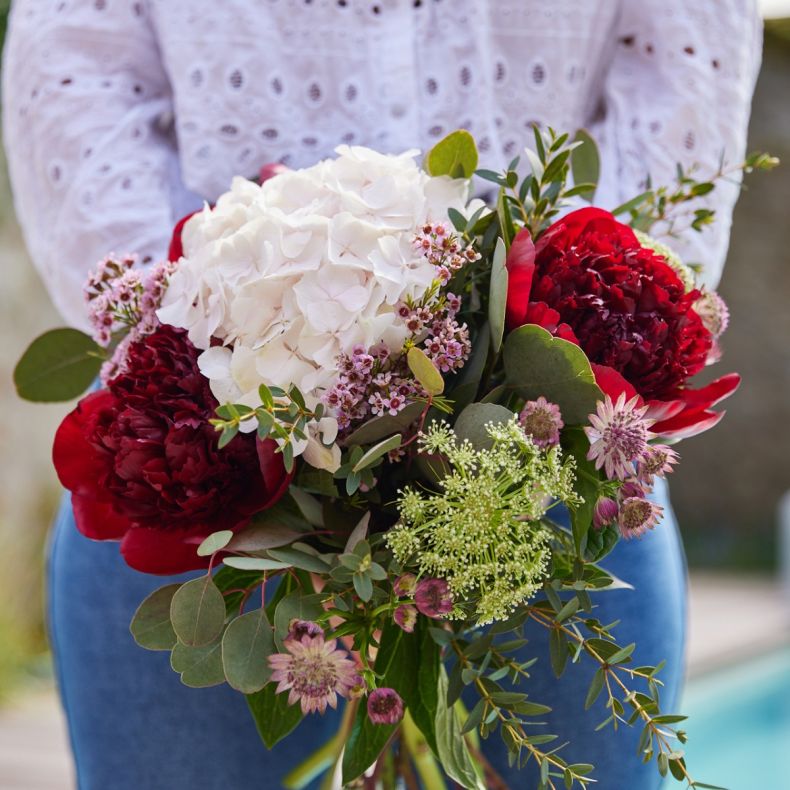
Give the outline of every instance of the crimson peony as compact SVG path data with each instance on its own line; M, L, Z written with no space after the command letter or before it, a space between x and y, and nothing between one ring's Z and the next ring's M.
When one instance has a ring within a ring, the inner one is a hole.
M651 416L658 421L653 430L668 435L682 437L711 427L722 417L708 408L734 390L738 383L737 377L726 377L699 391L687 390L686 381L705 367L714 339L693 307L700 294L696 289L687 293L681 279L660 255L641 245L631 228L617 221L612 214L594 207L575 211L555 223L534 244L527 230L522 230L513 241L508 257L509 282L507 304L507 321L510 328L533 322L562 338L580 345L591 361L599 386L614 399L623 391L629 397L636 393L651 406Z
M198 353L181 330L164 325L140 342L130 345L126 372L109 381L107 389L88 395L62 423L55 437L53 458L61 482L71 493L77 528L90 539L121 541L121 552L130 566L146 573L171 574L207 566L207 558L197 557L196 548L208 534L221 529L237 530L247 525L252 515L274 504L285 492L290 481L273 441L257 442L254 434L239 434L222 450L217 449L218 435L208 422L218 405L196 363Z

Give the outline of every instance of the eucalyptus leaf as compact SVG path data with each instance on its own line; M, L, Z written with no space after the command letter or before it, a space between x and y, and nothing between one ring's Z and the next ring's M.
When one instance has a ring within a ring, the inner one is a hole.
M198 556L209 556L225 548L235 535L231 530L222 530L211 534L200 544L197 550Z
M207 645L218 638L224 626L226 610L223 596L210 575L206 575L183 584L175 593L172 599L170 612L173 628L180 641L186 646L193 647Z
M344 443L346 446L367 445L377 441L393 434L402 432L420 417L425 408L423 403L415 402L409 404L396 415L386 415L372 419L358 428L348 436Z
M603 394L597 385L590 363L581 348L570 342L553 336L543 328L535 325L525 325L509 333L504 346L504 366L509 385L517 390L522 397L533 400L541 396L558 405L566 425L580 425L586 423L588 415L594 412L598 401L603 399Z
M222 562L229 567L241 570L252 570L261 571L282 570L291 567L292 563L267 558L257 557L235 557L225 557Z
M161 587L153 592L138 606L130 625L130 631L137 644L144 648L151 650L171 650L177 642L177 637L171 623L170 614L172 600L175 593L181 585L177 583Z
M422 350L415 346L410 349L407 354L407 364L417 380L430 395L440 395L444 390L444 381L439 371L434 364Z
M504 334L506 305L508 289L508 272L506 267L507 251L503 239L498 237L495 248L490 276L488 314L490 329L490 341L493 352L498 353L501 347Z
M296 486L290 486L289 493L295 501L305 519L314 527L323 527L323 516L321 503L316 498L302 490Z
M25 351L14 369L13 377L18 395L23 399L36 402L54 402L67 401L77 397L87 390L96 378L107 355L106 351L84 332L71 328L61 328L48 331L36 338Z
M361 458L352 466L352 471L357 472L371 466L383 456L392 450L397 449L402 444L402 437L399 433L395 435L383 440L367 450Z
M477 148L473 137L468 131L458 130L449 134L435 145L428 153L426 160L426 170L432 176L449 176L453 178L471 178L477 168L478 160Z
M300 590L294 590L279 601L275 610L274 619L275 643L278 649L282 649L283 639L287 636L291 621L295 619L313 621L320 617L324 610L322 604L324 597L319 594L310 594L306 595Z
M246 552L261 551L280 547L291 543L302 536L299 532L275 520L270 522L262 519L253 521L251 525L236 534L226 547L229 551L238 552Z
M271 672L267 659L274 651L274 641L273 630L262 608L243 615L233 620L226 630L222 640L222 663L226 679L231 687L245 694L251 694L261 690L269 680Z
M284 548L271 549L268 553L270 557L284 565L291 566L310 572L319 573L326 573L329 567L325 561L318 556L306 552L294 547L282 547Z
M360 542L366 538L371 517L370 511L368 511L359 521L354 528L348 538L345 548L345 553L353 552L355 548Z
M459 414L454 427L455 432L459 440L468 440L478 450L490 449L493 445L493 440L486 429L488 424L501 425L506 424L514 417L514 413L504 407L497 404L481 403L473 403L468 406Z
M188 646L179 641L173 649L171 656L171 667L180 674L182 683L192 688L202 688L219 685L225 681L221 656L221 642L217 640L207 645L196 647Z

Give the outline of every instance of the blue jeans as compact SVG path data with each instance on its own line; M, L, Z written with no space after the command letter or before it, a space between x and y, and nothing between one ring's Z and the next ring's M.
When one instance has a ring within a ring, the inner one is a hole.
M280 786L283 775L331 737L338 723L337 715L312 716L270 753L261 743L243 697L226 686L198 690L185 687L169 666L167 653L151 653L136 646L127 629L135 608L150 591L171 580L140 574L126 567L114 543L95 543L77 534L67 499L61 509L52 543L49 570L50 629L60 691L67 718L80 790L251 790ZM676 525L662 489L660 496L668 510L662 524L642 540L621 542L605 563L612 572L633 584L636 589L597 594L597 616L605 623L621 620L615 632L622 645L636 641L635 665L669 662L663 673L665 711L676 712L683 672L686 582L685 563ZM650 790L660 786L656 765L643 766L636 753L638 729L593 731L606 716L602 696L589 713L582 706L594 668L584 657L578 665L569 665L561 681L556 681L549 667L546 632L536 626L524 656L539 655L527 690L533 700L553 705L548 725L563 741L571 741L563 753L570 762L593 762L600 790ZM497 734L484 742L485 752L511 788L536 788L535 769L511 770Z

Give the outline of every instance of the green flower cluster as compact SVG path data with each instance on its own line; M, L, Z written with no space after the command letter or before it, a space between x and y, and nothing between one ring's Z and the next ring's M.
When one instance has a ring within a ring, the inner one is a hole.
M508 618L513 609L533 596L546 576L550 555L550 533L539 522L554 501L575 502L573 458L563 460L560 448L539 450L514 419L506 424L485 426L492 444L479 450L467 441L459 441L452 429L444 423L433 424L421 439L421 452L446 458L448 469L439 492L422 492L410 487L401 492L398 502L401 520L387 536L388 543L399 563L415 563L421 574L446 579L456 604L455 617L472 612L480 624Z

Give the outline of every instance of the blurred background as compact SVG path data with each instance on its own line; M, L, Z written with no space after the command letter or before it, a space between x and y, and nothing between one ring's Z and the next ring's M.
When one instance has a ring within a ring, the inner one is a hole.
M790 1L765 0L766 29L763 65L755 96L749 147L776 154L785 164L769 175L752 176L737 206L729 258L720 290L732 312L731 328L724 339L725 360L719 371L738 370L744 377L743 387L727 404L727 419L713 431L682 445L683 461L672 482L673 499L686 544L692 574L689 709L693 715L690 749L702 778L738 789L790 787L790 765L786 747L790 740L790 655L787 651L790 582L783 593L780 580L780 502L790 487L790 127ZM54 696L43 618L43 582L45 541L61 493L49 458L53 433L71 405L36 406L16 399L12 381L13 365L30 338L61 323L27 257L15 219L4 162L0 161L0 409L0 683L0 789L5 790L57 790L73 786L64 733ZM745 740L783 780L737 784ZM740 684L739 712L728 708L721 691ZM0 37L4 32L8 0L0 0ZM785 504L788 535L784 555L790 555L790 500Z

